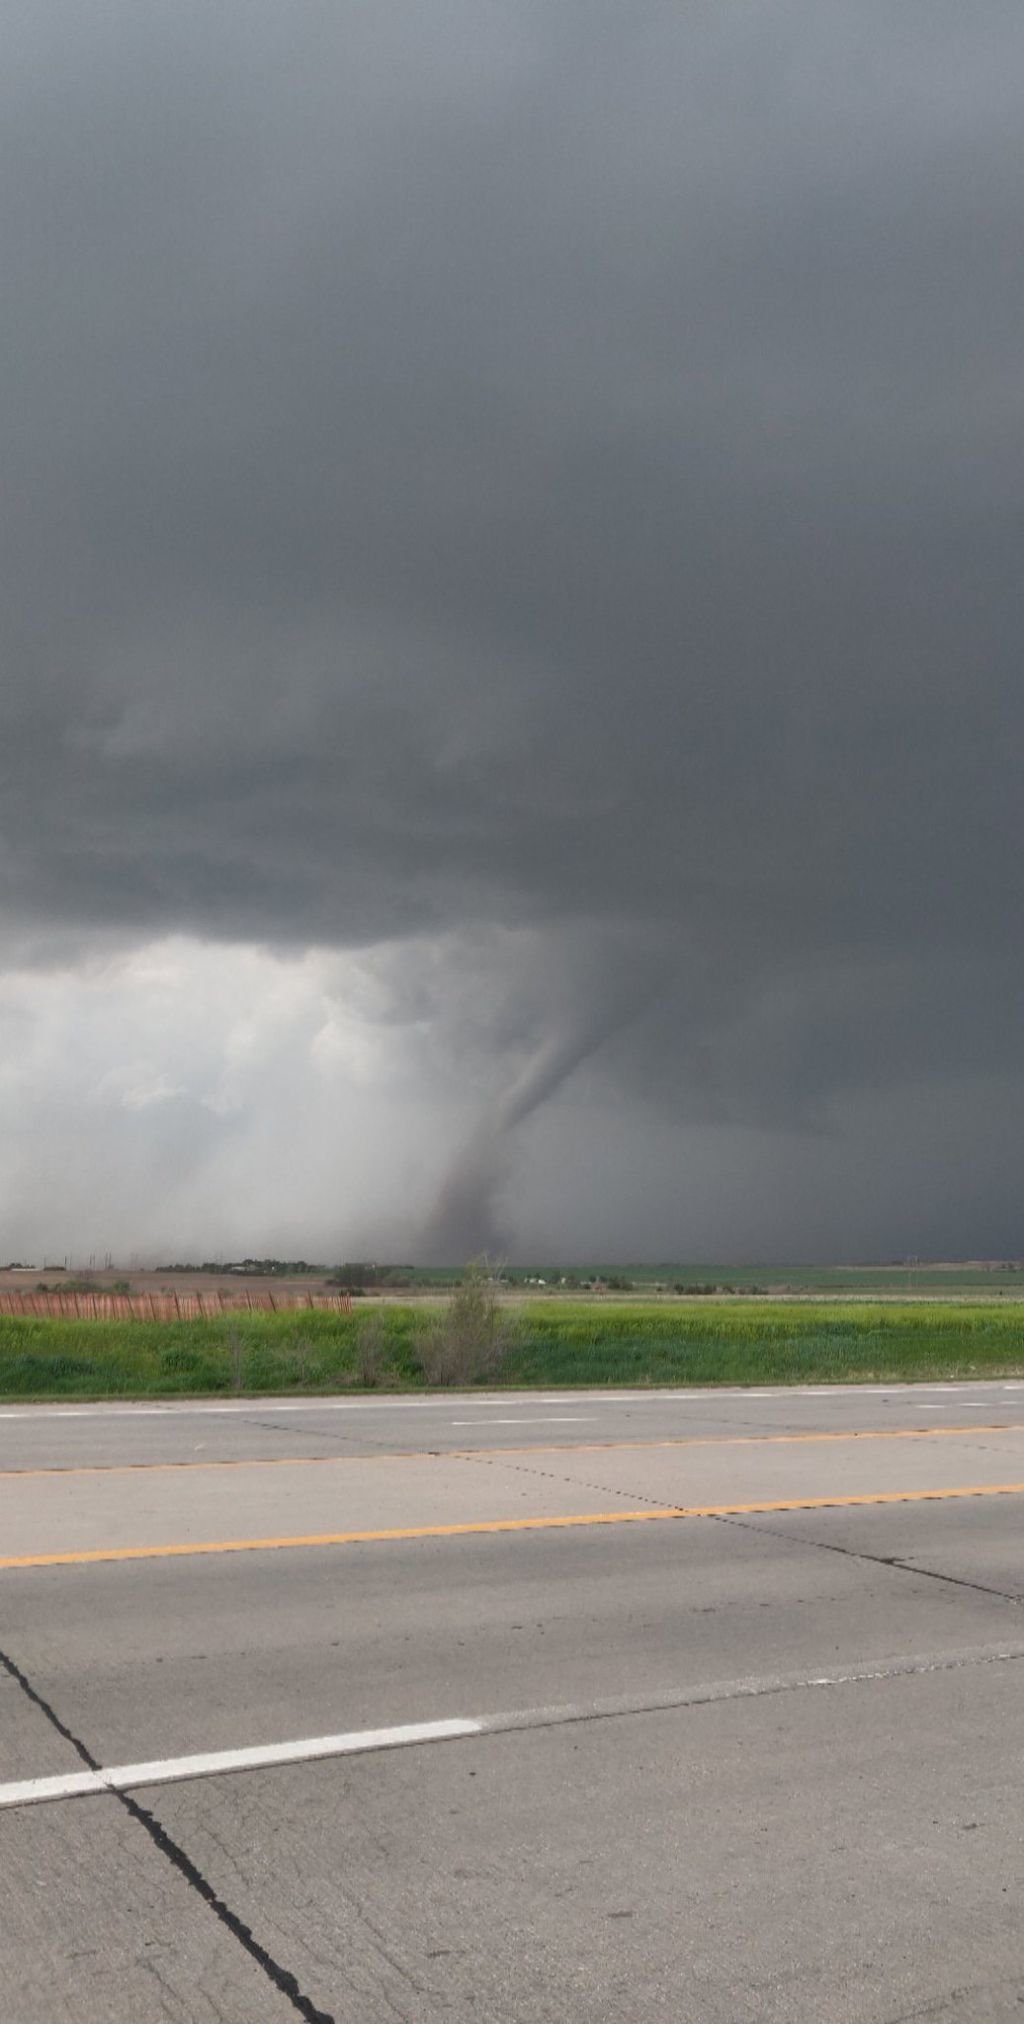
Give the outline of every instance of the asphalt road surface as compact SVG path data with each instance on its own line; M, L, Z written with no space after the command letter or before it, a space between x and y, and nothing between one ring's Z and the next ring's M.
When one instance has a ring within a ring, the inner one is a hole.
M286 2024L297 2017L349 2024L646 2024L756 2024L1024 2019L1024 1383L673 1393L566 1393L0 1409L0 2016L5 2024Z

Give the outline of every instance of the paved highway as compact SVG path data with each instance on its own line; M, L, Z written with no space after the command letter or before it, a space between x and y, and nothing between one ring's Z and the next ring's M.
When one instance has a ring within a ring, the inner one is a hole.
M5 2024L307 2021L603 2024L1022 2019L1024 2015L1024 1384L708 1392L568 1393L0 1409L0 2010Z

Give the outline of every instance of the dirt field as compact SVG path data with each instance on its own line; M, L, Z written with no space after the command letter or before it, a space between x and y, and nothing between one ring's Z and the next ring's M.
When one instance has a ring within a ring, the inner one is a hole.
M116 1269L79 1274L49 1271L0 1271L0 1314L95 1320L195 1321L235 1312L285 1312L300 1308L349 1313L352 1306L350 1295L326 1284L324 1276L296 1278L228 1273L221 1274L140 1272L127 1277Z
M201 1293L207 1295L266 1291L303 1298L306 1293L321 1294L337 1291L328 1285L325 1273L291 1277L236 1273L228 1271L216 1273L173 1271L130 1270L124 1267L90 1271L64 1271L50 1266L14 1271L0 1269L0 1292L34 1292L42 1282L56 1293L64 1283L82 1286L87 1282L98 1293L109 1293L115 1284L128 1284L134 1295L180 1295Z

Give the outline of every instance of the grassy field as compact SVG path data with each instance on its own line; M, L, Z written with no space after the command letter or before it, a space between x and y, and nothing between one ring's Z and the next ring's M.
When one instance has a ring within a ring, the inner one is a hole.
M486 1383L527 1386L715 1384L898 1380L984 1375L1024 1375L1024 1307L1007 1304L920 1304L756 1301L574 1303L533 1297L513 1312L513 1327L498 1369L486 1374ZM138 1397L424 1387L423 1313L410 1306L368 1304L351 1315L316 1312L240 1314L187 1323L109 1322L0 1317L0 1395L6 1399Z

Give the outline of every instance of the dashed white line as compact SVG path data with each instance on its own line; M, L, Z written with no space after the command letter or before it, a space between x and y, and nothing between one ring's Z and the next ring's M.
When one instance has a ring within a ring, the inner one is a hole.
M0 1420L112 1419L199 1417L245 1415L255 1411L281 1413L442 1412L456 1402L475 1408L499 1405L571 1405L585 1400L588 1408L620 1406L658 1408L665 1403L722 1404L744 1399L769 1399L781 1401L820 1396L850 1403L864 1397L879 1396L900 1401L938 1393L958 1396L984 1382L990 1392L1024 1390L1024 1380L975 1380L971 1382L944 1382L814 1386L663 1388L615 1392L583 1388L567 1396L535 1394L483 1394L458 1401L433 1395L418 1397L341 1398L336 1396L289 1398L254 1395L235 1400L168 1400L156 1403L104 1401L77 1405L47 1404L0 1406Z
M758 1675L665 1688L654 1693L625 1695L580 1702L540 1706L470 1718L429 1721L116 1766L0 1784L0 1809L100 1795L213 1776L299 1764L341 1756L380 1752L399 1747L469 1739L520 1731L553 1728L579 1722L694 1709L716 1703L808 1690L821 1691L968 1668L1024 1661L1024 1643L1008 1642L957 1650L885 1658L817 1672Z
M594 1423L595 1415L549 1415L547 1416L477 1417L470 1419L458 1419L451 1422L452 1427L460 1428L482 1426L519 1426L543 1424L571 1424Z
M990 1401L982 1399L961 1399L960 1398L933 1403L921 1402L919 1409L923 1411L939 1411L943 1410L956 1411L976 1409L990 1409Z
M344 1412L404 1410L423 1411L440 1404L436 1399L314 1400L276 1400L254 1397L241 1403L177 1402L157 1406L113 1405L9 1407L0 1408L0 1420L88 1418L131 1419L141 1417L179 1417L250 1414L253 1410L283 1412L335 1411ZM734 1392L709 1394L660 1392L641 1399L603 1396L592 1402L600 1405L656 1403L679 1398L694 1402L711 1397L723 1398L767 1395Z
M270 1745L220 1751L0 1784L0 1809L107 1792L112 1792L246 1770L266 1768L471 1736L482 1733L483 1723L470 1719L452 1719L337 1734Z

